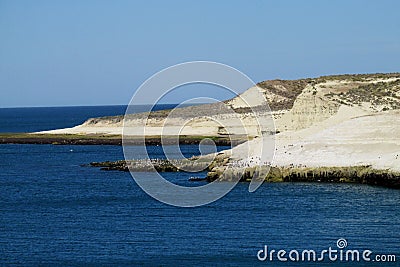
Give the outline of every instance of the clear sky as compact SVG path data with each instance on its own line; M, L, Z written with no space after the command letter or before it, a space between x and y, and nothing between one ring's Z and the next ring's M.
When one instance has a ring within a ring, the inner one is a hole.
M245 73L256 82L269 79L294 79L331 74L352 73L400 72L400 1L327 1L323 0L311 1L151 1L11 1L0 0L0 107L31 106L96 105L127 104L136 88L153 74L168 66L187 61L200 60L216 61L230 65ZM220 98L227 97L221 91Z

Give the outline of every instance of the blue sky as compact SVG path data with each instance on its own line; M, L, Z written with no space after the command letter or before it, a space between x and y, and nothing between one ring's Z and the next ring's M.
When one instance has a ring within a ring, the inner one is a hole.
M133 92L150 76L166 67L187 61L200 60L216 61L235 67L257 82L269 79L293 79L331 74L354 73L400 72L400 1L175 1L0 1L0 107L29 106L96 105L128 104ZM188 89L187 94L180 94L164 101L168 102L181 102L179 98L196 95ZM214 97L227 98L226 92L222 90Z

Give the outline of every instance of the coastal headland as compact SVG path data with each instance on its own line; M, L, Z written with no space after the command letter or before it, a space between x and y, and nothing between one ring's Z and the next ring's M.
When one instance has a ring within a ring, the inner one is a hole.
M205 137L211 138L216 144L233 145L234 147L216 154L213 163L209 166L207 180L212 181L219 178L229 181L229 175L235 175L233 169L245 170L242 180L247 181L252 172L260 172L265 166L271 170L263 178L269 182L288 181L353 182L387 186L395 188L399 188L400 172L400 73L381 74L335 75L295 80L272 80L261 82L249 89L239 96L223 102L180 108L178 112L172 112L168 110L90 119L81 125L72 128L55 130L20 136L0 136L0 143L25 143L108 144L121 144L121 137L124 128L128 127L132 142L143 134L137 126L146 124L146 144L159 144L160 136L167 137L178 130L180 134L180 143L197 144ZM258 149L265 141L257 131L253 116L259 117L273 117L274 129L268 133L274 138L274 158L269 162L262 162ZM258 109L260 94L268 100L270 110ZM243 137L244 132L237 125L239 119L246 127L247 137ZM225 111L227 106L235 115ZM245 97L248 101L244 103L241 97ZM234 144L228 138L236 140ZM245 150L251 153L240 153Z

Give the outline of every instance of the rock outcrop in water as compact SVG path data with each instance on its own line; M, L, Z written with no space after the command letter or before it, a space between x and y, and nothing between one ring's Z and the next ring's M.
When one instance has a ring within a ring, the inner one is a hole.
M123 160L116 161L94 162L90 163L90 166L95 167L100 167L101 170L111 171L112 170L124 171L141 172L173 172L186 171L209 170L210 165L208 160L202 161L197 158L192 158L194 159L180 160L152 159Z

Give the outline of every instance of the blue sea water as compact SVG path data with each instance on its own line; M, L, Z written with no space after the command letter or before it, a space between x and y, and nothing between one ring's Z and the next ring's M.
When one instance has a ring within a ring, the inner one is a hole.
M125 113L127 106L121 105L116 105L112 106L89 106L55 107L37 107L15 108L0 108L0 132L7 132L11 133L24 132L32 132L65 128L72 127L80 124L90 118L97 117L120 115ZM171 104L161 104L154 106L153 110L157 110L174 108L177 105ZM138 112L149 110L149 106L144 105L135 107L131 109Z
M311 249L321 251L330 247L337 249L336 242L339 238L346 238L349 249L372 250L374 254L397 254L397 262L392 264L372 262L333 262L325 261L326 265L349 266L399 266L400 256L400 191L378 187L348 184L291 183L265 184L254 193L248 193L248 184L240 183L228 195L216 202L199 208L178 208L163 204L146 195L135 183L128 172L106 171L81 165L94 161L118 160L123 158L122 148L118 146L23 145L0 145L0 265L108 265L157 266L304 266L312 266L309 262L298 263L273 261L259 262L256 253L266 245L272 250ZM52 113L55 117L46 122L47 111L40 116L39 110L34 118L22 113L20 131L26 131L34 128L36 120L41 117L45 127L61 125L63 113ZM194 186L187 179L193 174L167 173L166 178L179 184ZM186 157L198 153L198 147L194 145L181 146ZM162 155L161 147L149 145L148 149L153 157ZM11 125L12 117L6 118L3 113L0 126ZM95 114L110 115L115 113L102 110ZM95 113L87 112L89 117Z

